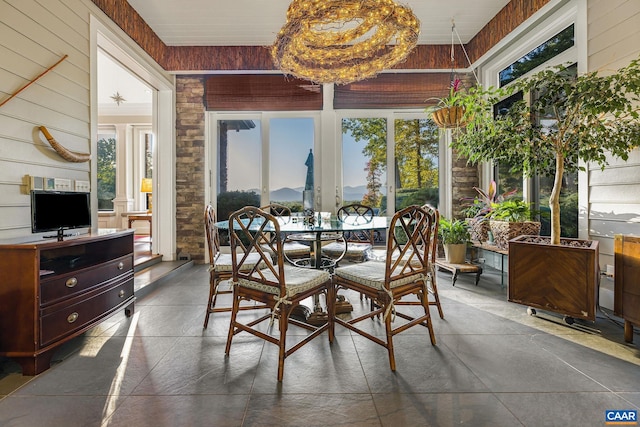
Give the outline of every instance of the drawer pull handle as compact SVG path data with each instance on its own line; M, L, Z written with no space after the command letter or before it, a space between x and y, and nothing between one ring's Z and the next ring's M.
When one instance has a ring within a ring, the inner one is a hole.
M75 287L76 286L78 282L77 278L73 277L71 278L69 278L65 283L66 287L71 288Z
M73 323L77 320L79 316L77 312L72 312L67 318L68 323Z
M124 267L124 263L123 262L119 262L117 266L118 270L123 270Z
M125 292L124 290L120 290L118 294L119 297L122 298L125 296Z

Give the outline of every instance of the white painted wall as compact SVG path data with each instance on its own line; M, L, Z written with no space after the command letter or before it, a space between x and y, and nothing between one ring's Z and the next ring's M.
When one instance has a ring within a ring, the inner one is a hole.
M153 101L157 109L152 121L154 134L158 135L159 155L154 161L165 182L153 184L167 190L153 198L167 212L159 211L154 225L154 251L163 254L168 261L175 256L175 213L174 178L175 126L174 77L164 71L133 41L89 0L0 0L0 102L33 79L66 54L69 58L0 108L0 239L32 240L41 237L32 235L30 227L30 202L27 176L38 176L90 181L92 186L93 225L98 227L95 167L95 151L98 121L96 76L97 44L117 46L117 58L157 91ZM45 125L57 140L70 150L94 155L89 163L69 163L54 152L38 130L39 125ZM111 218L103 223L111 225ZM107 32L113 36L104 37Z
M588 219L589 237L600 241L600 265L603 270L609 265L613 265L613 238L616 233L640 235L640 150L636 149L630 155L628 161L612 160L607 168L603 171L596 165L588 169L588 182L589 204ZM623 67L640 55L640 0L588 0L588 71L599 71L606 73Z
M90 102L90 76L89 11L80 0L62 0L46 8L34 0L0 0L0 100L4 100L67 54L68 58L51 71L0 108L0 238L25 236L32 237L30 227L30 201L26 179L28 175L90 181L91 162L71 163L61 158L49 145L37 127L45 125L56 140L72 151L91 153Z

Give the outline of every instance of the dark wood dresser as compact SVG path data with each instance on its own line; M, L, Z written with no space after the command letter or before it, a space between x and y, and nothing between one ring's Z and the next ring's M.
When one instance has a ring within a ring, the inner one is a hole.
M614 244L615 253L614 258L615 265L614 276L615 289L614 290L614 313L623 318L625 322L624 329L624 338L626 342L632 342L633 338L633 325L640 327L640 237L636 237L621 235L615 235Z
M23 375L36 375L49 368L52 356L56 348L65 342L81 334L121 308L128 316L132 314L134 306L133 239L133 230L105 230L97 233L71 237L63 241L51 240L16 244L0 242L0 269L3 278L0 287L0 355L13 358L22 366Z

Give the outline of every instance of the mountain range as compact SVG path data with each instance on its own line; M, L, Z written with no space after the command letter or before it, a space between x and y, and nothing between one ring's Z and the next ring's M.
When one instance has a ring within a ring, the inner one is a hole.
M284 187L270 192L270 200L275 201L287 202L296 201L302 202L302 193L304 189L303 187L292 188ZM367 192L366 185L360 186L348 186L344 187L343 199L347 201L360 201ZM250 189L254 192L259 193L259 189Z

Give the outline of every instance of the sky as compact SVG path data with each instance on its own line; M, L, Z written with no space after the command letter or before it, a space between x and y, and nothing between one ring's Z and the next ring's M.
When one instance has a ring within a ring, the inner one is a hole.
M270 182L271 190L276 190L284 187L295 188L304 186L307 170L305 163L310 150L314 144L313 118L276 118L270 120L270 157L271 171ZM229 190L246 190L260 187L260 158L253 153L260 153L261 148L261 121L253 121L257 125L254 129L228 133L229 167ZM362 153L364 142L356 142L348 135L344 135L343 148L343 157L349 166L344 168L343 185L348 186L357 186L366 184L366 159ZM244 166L240 168L230 167L236 162L240 163ZM315 167L319 167L316 159Z

